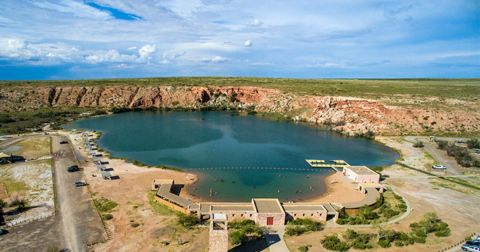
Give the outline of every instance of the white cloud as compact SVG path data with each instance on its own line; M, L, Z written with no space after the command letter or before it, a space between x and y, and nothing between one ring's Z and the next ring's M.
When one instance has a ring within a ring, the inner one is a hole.
M205 58L202 60L203 62L218 63L223 63L229 61L229 59L221 56L215 56L211 58Z
M251 23L252 26L261 26L263 23L258 19L256 18L255 17Z
M137 60L137 57L134 55L122 54L117 51L118 50L110 49L112 50L104 51L97 51L90 54L85 57L86 62L89 63L93 64L109 62L132 62Z
M130 46L132 47L128 47L127 50L135 50L139 47L135 46Z
M17 38L9 38L5 39L0 39L0 57L11 58L15 60L23 60L31 62L34 61L35 64L50 64L73 60L73 59L77 58L78 53L78 49L61 43L33 43Z
M138 50L139 55L140 59L149 59L149 56L156 51L156 46L154 45L146 44Z
M253 44L251 40L247 40L244 42L244 46L247 47L251 47Z

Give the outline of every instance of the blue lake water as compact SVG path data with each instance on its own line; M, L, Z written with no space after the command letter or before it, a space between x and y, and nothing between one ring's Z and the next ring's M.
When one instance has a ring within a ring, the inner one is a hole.
M104 133L97 143L114 156L135 160L152 165L165 165L178 167L199 174L200 181L190 188L190 193L209 200L243 201L255 197L277 197L283 200L298 200L321 194L325 191L324 177L332 173L331 169L314 169L309 167L304 159L323 159L327 160L342 159L353 165L379 166L393 163L398 156L395 151L374 141L358 138L345 137L335 133L306 125L265 120L253 115L241 116L228 112L207 112L131 112L79 120L66 125L66 128L97 130Z

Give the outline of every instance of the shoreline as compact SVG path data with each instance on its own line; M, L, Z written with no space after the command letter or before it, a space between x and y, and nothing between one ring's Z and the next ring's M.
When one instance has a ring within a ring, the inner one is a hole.
M104 149L96 151L104 156L100 158L110 163L108 164L115 164L113 175L129 176L133 176L144 173L151 173L155 174L152 180L158 177L161 178L174 179L176 183L182 186L179 195L188 199L195 203L202 202L244 202L242 201L219 201L196 195L192 190L194 185L200 181L202 175L194 171L188 171L180 168L179 170L149 166L138 165L123 158L114 157ZM357 190L351 182L346 180L340 172L334 172L324 177L323 182L325 187L325 191L319 194L311 196L296 198L298 199L283 201L286 202L328 202L341 203L357 201L362 199L365 196ZM61 130L57 132L66 135L72 140L73 147L85 155L88 156L81 144L76 139L80 133L75 133L68 130ZM99 139L98 132L94 132L95 136L95 141ZM91 172L90 176L94 177L94 172ZM90 157L86 163L91 163Z

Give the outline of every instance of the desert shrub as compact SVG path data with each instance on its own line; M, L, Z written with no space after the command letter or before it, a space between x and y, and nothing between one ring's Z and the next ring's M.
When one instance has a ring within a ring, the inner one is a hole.
M299 252L308 252L311 246L312 245L303 245L305 246L300 246L298 249Z
M115 202L106 198L102 197L103 198L98 198L93 200L95 207L101 212L109 212L119 205Z
M424 147L424 143L421 141L416 141L413 145L413 147L418 148L423 148Z
M286 235L297 236L307 232L314 231L318 231L322 230L323 227L321 223L310 219L296 219L289 222L286 227Z
M358 233L354 230L348 229L344 234L343 236L345 239L350 241L351 247L361 250L366 249L372 248L372 246L370 243L370 241L372 237L370 234L362 233Z
M263 237L264 230L253 221L251 220L238 220L240 221L235 221L228 223L228 227L230 231L229 236L230 241L234 245L239 245L249 241L259 239Z
M177 223L183 227L188 228L192 228L199 223L199 221L197 217L193 215L189 215L182 213L178 213L177 216Z
M252 220L241 220L239 221L235 221L228 223L228 227L230 231L229 236L230 240L233 245L239 245L251 240L259 239L263 237L264 230L260 227Z
M367 206L363 206L365 207L360 208L360 216L365 218L367 220L371 220L378 219L379 217L379 215L375 212L373 211L371 207Z
M448 145L448 142L446 141L437 141L437 145L439 149L445 150Z
M479 139L469 139L468 141L467 139L467 144L468 148L473 149L475 148L480 149L480 143Z
M113 215L109 213L105 213L107 214L101 214L101 219L104 220L109 220L113 219Z
M321 241L322 245L325 249L337 251L347 251L350 247L350 245L349 244L345 242L340 240L337 236L333 235L328 235L330 236L327 236Z
M456 159L457 163L465 167L471 167L476 165L476 161L475 160L471 155L467 148L458 146L454 144L450 144L446 146L447 155L452 156Z
M436 233L434 234L439 237L444 237L449 236L451 231L447 223L444 222L440 219L438 217L435 213L429 213L425 214L424 219L418 222L410 224L413 233L417 236L421 236L423 231L425 238L428 234L432 233Z
M27 208L28 205L25 199L16 197L10 202L9 206L12 207L17 207L17 209L21 210Z

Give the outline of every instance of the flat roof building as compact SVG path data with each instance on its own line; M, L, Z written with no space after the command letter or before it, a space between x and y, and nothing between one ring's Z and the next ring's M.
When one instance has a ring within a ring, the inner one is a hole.
M355 182L358 183L379 183L380 181L380 175L372 170L365 166L349 166L343 168L343 175Z

